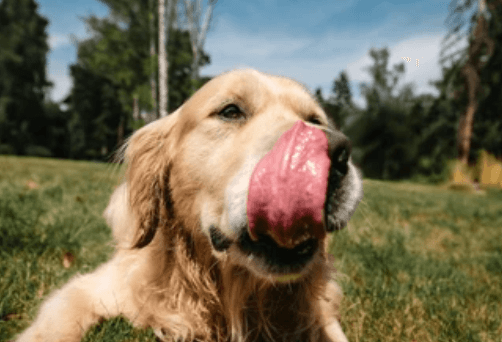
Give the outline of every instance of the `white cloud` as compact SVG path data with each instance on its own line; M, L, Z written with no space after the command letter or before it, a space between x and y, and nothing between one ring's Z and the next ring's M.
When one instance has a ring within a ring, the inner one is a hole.
M51 92L51 99L56 102L62 101L67 96L68 96L72 86L72 81L69 75L57 75L49 74L49 80L53 82L54 86Z
M372 61L368 53L370 48L388 46L390 52L389 67L404 61L406 72L401 84L414 82L416 95L427 92L435 93L435 88L427 83L441 77L441 70L438 63L441 44L445 32L420 32L408 39L401 39L397 42L387 41L381 37L388 37L390 32L395 29L395 22L388 21L382 26L357 30L337 31L331 30L319 35L313 35L296 31L269 31L249 32L239 25L221 16L214 27L208 34L204 49L211 55L212 63L201 70L201 74L212 76L234 68L249 67L272 73L291 77L305 84L312 90L320 86L325 96L329 96L333 80L343 69L347 70L352 86L354 102L363 107L365 101L361 96L359 86L360 82L371 82L370 76L364 68L371 65ZM68 74L67 66L57 68L49 67L50 78L55 84L53 91L53 99L61 99L66 96L71 86L71 79ZM69 35L55 34L50 36L49 41L52 49L71 43ZM81 23L75 31L80 39L90 36ZM401 57L410 57L409 63ZM419 66L415 66L418 58Z
M432 92L437 95L437 89L428 84L429 81L439 79L441 75L441 68L439 64L439 59L441 44L443 37L442 35L433 35L429 36L419 36L402 42L391 48L391 55L389 59L389 66L403 62L405 65L405 74L402 83L413 82L416 86L417 93L421 93Z
M71 43L68 35L59 34L55 34L53 35L49 35L48 42L49 42L49 46L51 50L63 46L67 45Z
M374 41L382 41L378 37L381 31L385 31L388 27L373 28L368 32L328 32L321 36L312 37L298 35L294 33L289 34L270 32L261 32L254 34L244 32L238 27L227 21L221 20L213 32L209 33L205 49L212 56L213 63L201 71L205 75L214 75L238 67L252 67L266 72L289 76L305 84L312 90L320 86L326 97L330 92L333 80L342 70L346 69L352 86L354 100L358 105L365 106L365 101L361 96L359 86L360 82L371 82L371 77L365 69L373 63L368 53L370 48L389 46L389 68L401 62L405 62L405 74L400 84L414 82L416 94L429 93L437 94L436 89L428 83L441 77L441 68L439 64L439 55L444 32L429 34L425 33L391 44L387 43L375 45ZM408 62L401 57L410 57ZM419 59L419 67L415 66Z
M72 80L69 74L68 66L60 62L54 61L49 60L47 74L48 74L48 78L54 85L51 91L51 99L56 102L62 101L69 93L71 89L72 85Z

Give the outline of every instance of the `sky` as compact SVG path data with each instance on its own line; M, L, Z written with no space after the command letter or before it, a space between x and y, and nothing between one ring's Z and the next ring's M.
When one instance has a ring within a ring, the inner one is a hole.
M400 84L413 83L415 94L439 94L428 82L442 78L439 60L441 43L448 29L445 23L448 13L448 1L431 0L423 1L333 0L219 0L214 10L212 23L203 49L211 57L211 63L200 70L202 76L212 76L235 68L250 67L269 73L290 77L304 84L312 91L320 86L326 98L330 95L333 81L343 69L347 72L351 87L354 102L363 108L366 104L360 92L360 84L372 81L366 69L373 63L369 55L369 49L386 47L390 50L389 67L404 61L406 74ZM50 20L48 30L50 50L47 68L49 79L55 84L50 97L58 102L68 95L72 85L68 67L76 61L76 48L75 39L80 40L90 37L82 18L93 14L100 17L108 15L108 8L97 0L38 0L40 13ZM465 40L459 46L466 46Z

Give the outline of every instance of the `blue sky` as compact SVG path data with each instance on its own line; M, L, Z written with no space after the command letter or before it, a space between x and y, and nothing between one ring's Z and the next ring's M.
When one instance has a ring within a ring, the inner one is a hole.
M406 73L402 83L414 82L416 94L428 93L437 94L434 87L429 85L429 81L439 79L441 75L439 56L441 42L447 31L445 24L449 1L430 0L422 1L332 0L255 0L219 0L215 8L212 25L208 34L204 48L211 58L211 64L201 70L201 75L214 75L238 67L251 67L267 72L291 77L305 84L312 90L320 86L325 96L329 95L333 80L343 70L347 71L352 88L353 98L358 105L364 106L366 101L361 97L359 83L371 81L365 68L372 64L368 52L371 47L381 48L387 46L390 51L389 65L405 62ZM108 9L97 0L38 0L41 14L50 20L48 31L51 51L48 57L48 76L55 85L51 95L54 100L59 101L67 95L72 85L68 66L76 61L76 48L70 37L74 34L79 40L90 36L81 18L88 15L107 16Z

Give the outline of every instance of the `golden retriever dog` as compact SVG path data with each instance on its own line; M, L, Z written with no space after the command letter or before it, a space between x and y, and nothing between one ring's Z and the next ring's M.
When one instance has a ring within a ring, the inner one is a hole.
M237 70L220 75L206 84L175 112L143 127L133 134L126 144L124 156L127 168L124 182L114 192L103 216L113 231L116 247L114 257L90 274L76 276L46 300L33 324L18 337L17 341L79 341L87 329L102 320L121 315L138 327L152 327L160 340L249 342L260 341L342 342L347 340L340 326L338 310L342 294L334 279L333 263L327 255L328 234L345 226L362 196L362 179L350 160L350 142L328 119L325 113L303 86L287 78L268 75L254 70Z

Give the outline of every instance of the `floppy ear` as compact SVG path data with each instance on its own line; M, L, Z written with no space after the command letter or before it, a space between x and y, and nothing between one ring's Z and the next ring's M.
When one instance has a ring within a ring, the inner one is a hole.
M169 174L174 156L176 137L175 127L181 107L176 112L145 126L132 135L129 141L126 151L126 160L128 164L126 176L130 208L134 217L134 236L132 240L133 247L138 248L144 247L151 242L159 225L164 224L172 217L172 204L169 183Z
M104 217L107 223L112 229L113 235L118 247L123 248L131 248L134 235L134 231L131 226L132 220L131 212L129 204L127 184L123 183L117 188L116 188L111 197L108 205L103 214Z

